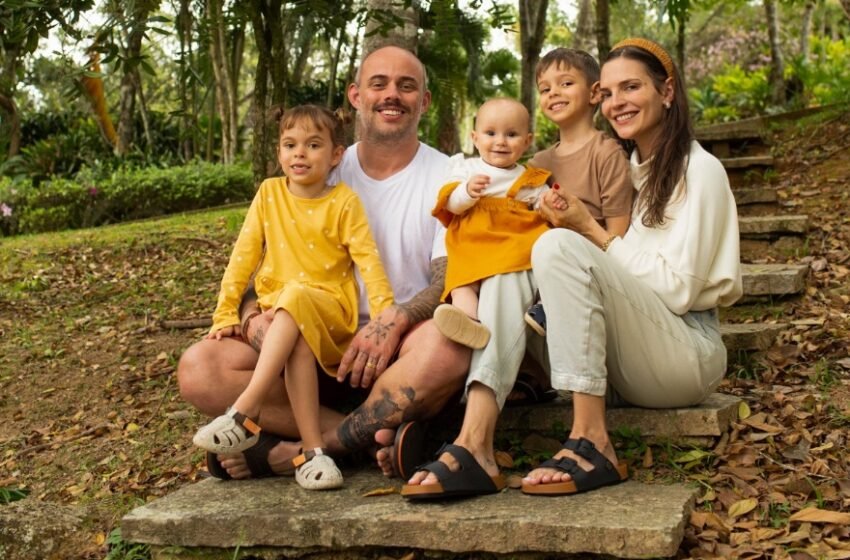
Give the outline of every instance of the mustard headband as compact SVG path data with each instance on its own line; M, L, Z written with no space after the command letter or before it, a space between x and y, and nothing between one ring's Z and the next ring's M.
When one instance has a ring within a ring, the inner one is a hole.
M642 38L628 38L619 42L612 47L611 51L621 48L630 46L637 47L646 51L653 55L662 65L667 73L667 77L672 78L675 74L673 61L665 49L658 44L650 40Z

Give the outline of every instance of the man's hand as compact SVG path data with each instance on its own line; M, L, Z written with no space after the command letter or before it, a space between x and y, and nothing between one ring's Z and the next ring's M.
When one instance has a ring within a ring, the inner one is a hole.
M467 192L471 198L478 199L484 196L484 192L490 183L490 177L486 175L481 174L471 177L467 182Z
M241 327L238 325L233 325L225 327L214 332L209 333L206 337L208 339L221 340L222 338L235 337L241 336Z
M368 388L387 368L398 347L402 334L408 329L408 322L406 316L394 305L385 310L360 330L356 334L349 347L343 356L337 374L337 382L343 382L350 372L349 384L354 387Z

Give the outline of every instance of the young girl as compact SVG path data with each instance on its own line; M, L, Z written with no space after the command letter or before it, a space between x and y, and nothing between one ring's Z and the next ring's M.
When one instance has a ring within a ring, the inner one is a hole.
M257 365L248 386L226 413L199 430L193 440L196 446L218 454L238 453L253 446L259 441L261 402L283 370L286 389L305 451L292 461L297 482L306 489L340 488L344 479L331 457L325 454L319 421L317 362L326 373L335 377L337 366L358 325L358 288L352 264L357 264L369 295L370 314L372 318L393 303L392 293L359 199L346 184L327 185L328 172L340 161L345 147L342 123L326 108L307 105L286 110L281 119L278 158L286 177L264 180L249 210L225 272L209 339L241 335L238 305L252 272L261 310L274 310L274 318L265 336Z
M533 243L548 227L534 209L541 193L545 191L548 172L538 168L528 168L517 163L531 143L529 113L517 100L499 98L486 101L478 110L471 138L481 157L465 159L461 153L450 160L452 167L449 182L441 191L433 213L448 229L446 239L448 262L443 300L451 295L451 304L444 304L435 309L434 318L437 328L449 339L474 349L485 347L490 339L490 330L478 320L479 291L482 282L498 274L526 271L530 269L530 254Z

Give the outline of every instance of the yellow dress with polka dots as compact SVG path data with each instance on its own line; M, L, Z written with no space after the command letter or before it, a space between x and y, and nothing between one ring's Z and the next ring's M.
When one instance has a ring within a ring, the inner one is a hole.
M262 310L284 309L292 316L320 365L329 375L336 375L336 369L358 326L358 284L354 275L354 263L358 266L367 290L370 312L373 318L393 302L393 295L370 230L365 212L356 194L344 183L337 184L325 194L315 199L300 198L292 194L287 187L285 178L271 178L262 183L249 209L222 280L211 332L239 323L238 306L252 273L256 272L254 284Z

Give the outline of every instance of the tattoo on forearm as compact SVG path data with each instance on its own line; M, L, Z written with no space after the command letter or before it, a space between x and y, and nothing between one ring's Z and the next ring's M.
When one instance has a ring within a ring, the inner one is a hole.
M258 352L260 353L264 337L264 330L262 327L258 327L250 338L249 342L252 347Z
M341 423L337 430L337 434L340 444L347 449L352 451L370 446L375 443L375 434L379 429L387 427L395 427L403 421L408 420L418 407L415 398L415 390L411 387L404 387L394 394L384 389L377 398L368 400L346 417Z
M431 261L431 284L407 302L397 305L398 309L407 317L411 325L413 325L430 318L438 304L444 288L447 263L447 257L441 257Z

